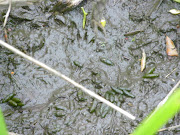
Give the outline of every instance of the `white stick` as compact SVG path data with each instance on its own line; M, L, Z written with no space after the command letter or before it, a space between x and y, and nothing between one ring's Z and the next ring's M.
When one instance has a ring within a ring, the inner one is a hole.
M173 69L170 73L165 76L165 78L166 78L174 72L177 68Z
M5 19L3 24L3 28L4 28L7 22L7 20L9 16L11 9L11 0L8 0L9 4L9 7L7 12L5 16Z
M102 97L98 95L92 91L77 83L73 80L67 77L61 73L55 70L41 62L40 62L37 60L27 55L10 45L1 40L0 39L0 44L8 49L13 52L19 55L28 60L41 67L58 76L72 84L77 87L84 91L86 93L102 102L116 110L121 113L133 120L135 120L135 116L134 116L122 109L110 102Z

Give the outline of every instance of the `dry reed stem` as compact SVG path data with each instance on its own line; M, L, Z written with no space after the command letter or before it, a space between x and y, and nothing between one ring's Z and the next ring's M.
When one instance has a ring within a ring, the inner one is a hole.
M109 106L119 112L123 114L129 118L133 120L135 120L135 116L132 115L126 111L120 108L114 104L102 97L98 95L92 91L88 89L71 79L61 73L39 61L29 56L17 49L1 40L0 39L0 44L11 51L32 62L37 65L54 74L58 76L75 86L75 87L79 88L86 93L91 96L95 98Z

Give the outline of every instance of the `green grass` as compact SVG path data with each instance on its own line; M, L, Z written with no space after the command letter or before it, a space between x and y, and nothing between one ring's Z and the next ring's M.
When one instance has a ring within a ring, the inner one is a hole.
M171 119L179 110L180 112L180 88L179 88L175 90L175 91L169 98L166 102L165 104L160 107L155 111L151 113L149 117L148 117L140 124L139 125L132 135L154 135L163 125L167 123L169 119Z
M5 122L1 109L0 110L0 135L8 135L8 132L7 131Z
M180 0L173 0L176 2L180 3Z

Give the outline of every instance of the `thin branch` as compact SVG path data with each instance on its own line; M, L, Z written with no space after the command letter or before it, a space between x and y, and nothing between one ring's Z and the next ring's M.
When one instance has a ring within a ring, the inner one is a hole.
M170 131L176 129L174 128L179 128L180 126L180 125L175 125L177 126L171 126L173 127L164 128L157 131L159 132L166 131L166 130Z
M170 73L165 76L165 78L166 78L174 72L177 68L173 69Z
M79 84L73 80L69 78L61 73L55 70L41 62L29 56L17 49L1 40L0 39L0 44L8 49L13 52L30 61L37 65L54 74L60 77L70 83L76 87L80 88L80 89L86 93L102 102L116 110L121 113L133 120L135 120L135 116L134 116L122 109L117 106L104 98L98 95L92 91Z
M3 28L6 26L7 20L9 16L11 9L11 2L13 1L9 0L8 3L9 1L9 7L7 12L5 16L5 19L3 24Z

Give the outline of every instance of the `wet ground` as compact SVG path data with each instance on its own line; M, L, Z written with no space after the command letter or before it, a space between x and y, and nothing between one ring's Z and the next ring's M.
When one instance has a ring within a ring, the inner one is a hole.
M157 8L154 1L148 0L142 0L138 1L134 0L128 1L123 0L119 1L114 0L108 1L104 4L104 8L93 8L94 3L97 6L96 0L82 2L79 7L63 14L49 12L47 8L43 8L50 3L45 3L34 5L15 8L12 9L7 25L8 31L8 42L25 53L43 62L66 75L102 96L106 96L107 91L112 91L110 86L117 87L121 87L130 89L135 98L131 98L126 96L121 97L118 93L113 93L111 98L106 98L137 117L137 120L133 121L110 109L98 102L94 113L90 113L90 109L92 105L93 99L87 95L81 93L78 89L59 78L49 73L20 57L1 47L0 60L0 99L2 99L11 93L16 93L16 97L22 100L25 105L21 108L11 106L6 103L2 103L1 106L4 113L7 125L9 131L21 134L29 135L54 134L118 134L125 135L131 133L135 128L158 104L168 93L180 78L179 69L179 57L168 58L165 49L165 35L168 35L174 42L177 47L180 45L180 33L177 27L180 23L180 16L171 15L168 11L173 8L180 9L180 4L170 1L172 0L163 1ZM95 31L91 21L99 19L99 14L105 18L107 22L106 28L106 35L100 30ZM154 73L158 73L159 77L152 79L141 78L150 67L156 67ZM142 54L142 49L146 52L147 58L146 71L140 72L140 61ZM82 28L83 14L81 10L81 5L88 13L85 29ZM165 126L170 126L180 124L179 113ZM180 128L173 131L166 131L159 134L167 135L180 134ZM107 65L99 59L105 58L111 61L113 65ZM141 30L135 35L127 36L123 34L130 32ZM4 40L2 29L0 26L0 38ZM2 24L2 16L7 11L2 9L1 22ZM166 75L172 71L174 69L176 70L166 78ZM14 75L10 74L13 70Z

